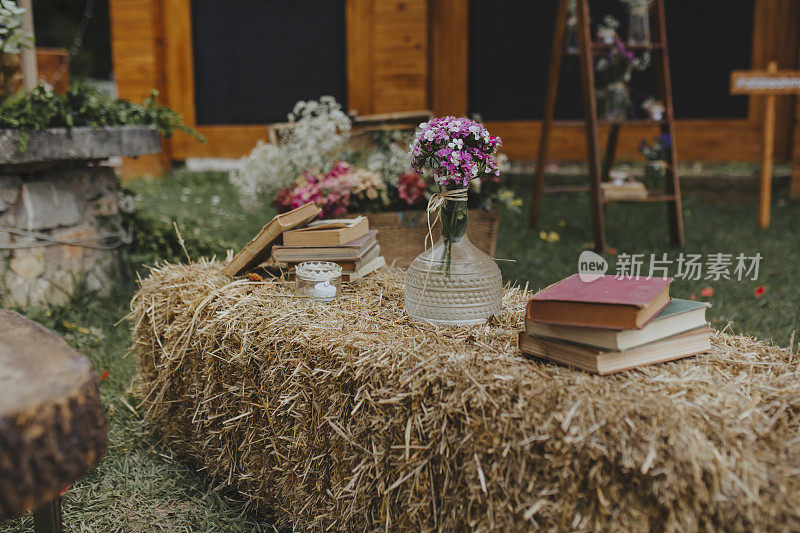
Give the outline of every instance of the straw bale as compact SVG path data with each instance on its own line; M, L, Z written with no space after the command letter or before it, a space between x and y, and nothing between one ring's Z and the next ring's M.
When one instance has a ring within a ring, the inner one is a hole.
M404 316L402 274L389 268L350 287L342 300L326 306L292 298L291 285L232 280L221 275L221 263L202 262L191 265L168 265L152 270L132 302L133 339L141 361L142 401L148 417L170 446L200 466L214 481L239 493L250 509L269 514L282 526L304 530L652 530L659 531L800 529L800 357L749 338L716 333L710 354L604 377L518 356L515 333L521 328L526 293L517 287L505 290L503 314L489 325L464 329L435 327L412 322Z

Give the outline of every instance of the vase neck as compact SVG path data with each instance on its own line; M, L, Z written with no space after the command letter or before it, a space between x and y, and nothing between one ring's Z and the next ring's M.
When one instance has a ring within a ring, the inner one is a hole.
M467 201L455 201L446 199L442 205L441 209L442 231L442 238L447 242L457 242L465 235L467 223ZM458 186L441 187L442 194L449 190L463 188Z

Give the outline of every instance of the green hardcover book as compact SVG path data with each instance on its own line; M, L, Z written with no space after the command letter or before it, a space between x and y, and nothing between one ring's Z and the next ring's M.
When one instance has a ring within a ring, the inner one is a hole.
M708 303L674 298L666 308L641 330L618 330L544 323L526 320L526 334L545 338L565 341L606 350L622 351L682 333L702 326L707 323L705 315Z

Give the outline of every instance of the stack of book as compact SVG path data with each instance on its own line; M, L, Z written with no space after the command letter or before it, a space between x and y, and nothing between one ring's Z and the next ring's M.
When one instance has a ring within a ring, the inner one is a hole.
M618 279L612 276L602 276L592 281L584 281L576 274L539 292L529 301L526 312L526 329L519 334L519 349L525 354L543 358L599 374L608 374L651 364L673 360L705 352L710 349L710 335L712 331L708 326L705 315L708 303L670 298L669 289L672 280L668 278L642 278Z
M339 264L342 268L342 281L347 282L361 278L385 265L377 239L377 231L369 229L368 221L364 216L351 219L320 220L309 223L306 227L283 232L283 244L272 246L272 256L279 266L293 272L297 264L307 261L329 261Z

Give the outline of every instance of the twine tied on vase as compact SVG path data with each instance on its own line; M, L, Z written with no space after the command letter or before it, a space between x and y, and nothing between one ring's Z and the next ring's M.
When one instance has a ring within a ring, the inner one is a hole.
M441 209L446 201L463 202L467 202L468 198L468 188L463 188L446 190L432 194L428 202L426 209L428 228L428 233L425 238L424 249L428 250L428 238L432 247L433 243L432 229L441 218ZM431 212L437 213L435 219L431 223Z

